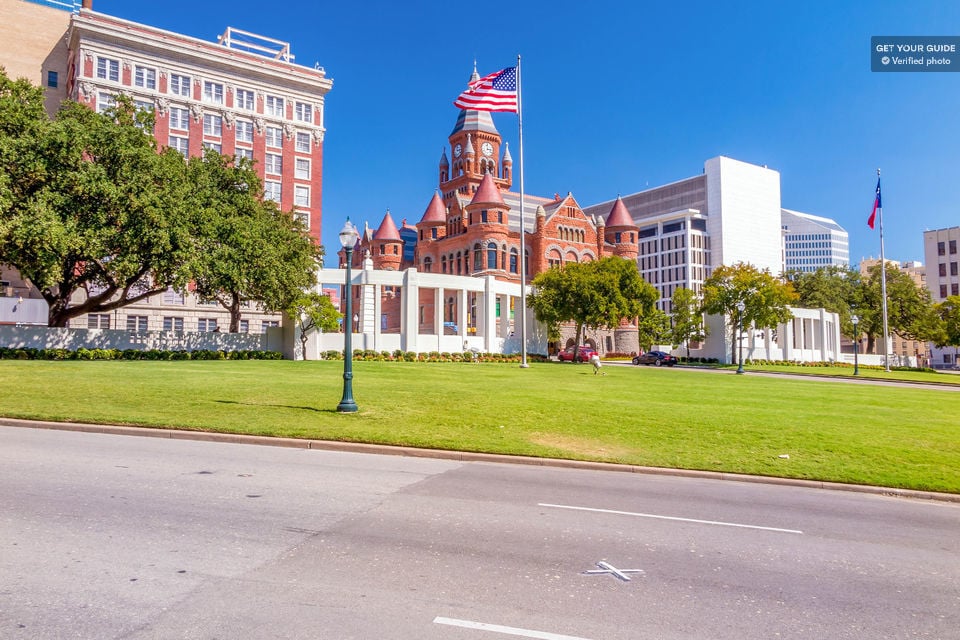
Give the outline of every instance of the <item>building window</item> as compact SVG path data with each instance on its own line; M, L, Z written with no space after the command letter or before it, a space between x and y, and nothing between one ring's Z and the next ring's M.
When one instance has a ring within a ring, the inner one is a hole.
M295 219L302 225L304 229L309 230L310 228L310 221L308 212L299 211L295 211L294 214Z
M110 329L110 314L88 314L87 319L87 329Z
M265 169L266 173L275 174L282 174L282 155L267 153L265 157Z
M148 317L143 315L131 315L126 317L126 329L129 331L146 331L148 324Z
M295 158L295 178L306 180L310 179L310 167L311 163L309 159L301 158Z
M218 137L222 137L222 116L207 114L203 116L204 130L204 135Z
M423 261L423 270L428 273L432 271L432 258L426 256Z
M198 318L198 332L217 332L218 330L217 318Z
M239 321L238 332L243 334L249 333L249 320L242 319Z
M163 331L173 331L184 332L184 321L183 317L167 316L163 316Z
M313 115L312 105L300 102L295 102L295 118L300 121L312 123Z
M253 162L253 153L252 149L246 148L239 148L239 147L235 149L235 154L236 158L245 158Z
M255 105L254 98L254 92L250 90L237 88L235 91L235 104L236 108L242 109L250 111L254 110Z
M295 206L306 207L310 207L310 189L308 186L298 185L294 185L294 202Z
M474 250L473 271L478 271L482 270L482 250L480 244L474 244Z
M170 107L169 112L169 125L170 129L174 129L188 131L190 118L188 109L177 107Z
M163 300L163 304L172 305L185 305L185 297L183 293L177 291L171 287L164 292Z
M190 85L191 87L191 80L189 76L177 74L170 74L169 92L175 95L187 97L191 97Z
M170 135L169 140L169 147L176 149L178 151L185 156L188 156L189 146L189 139L184 137Z
M951 255L957 253L957 241L955 240L950 240L949 243L949 252Z
M942 299L947 297L947 285L943 284L944 285L940 285L940 298Z
M272 116L280 117L284 117L284 99L276 96L268 95L265 98L265 113Z
M47 81L46 86L49 88L58 88L58 72L54 71L48 71L47 76Z
M515 249L511 249L509 259L509 269L510 273L514 274L518 273L518 251Z
M271 127L267 126L265 130L266 145L279 148L282 147L282 129L278 127Z
M223 104L224 89L223 84L209 81L204 81L203 86L203 101L207 103L221 105Z
M937 246L938 252L938 256L944 256L945 254L945 242L938 242Z
M151 90L156 90L156 70L152 68L137 65L135 66L134 81L135 86Z
M264 181L264 200L271 200L280 203L281 199L281 183L277 181Z
M951 262L950 265L950 275L954 276L958 275L958 263L956 262Z
M487 269L497 269L497 249L496 244L492 243L488 243L487 252Z
M216 151L218 153L222 153L222 147L220 143L218 143L207 141L203 141L202 145L204 149Z
M960 295L960 287L957 283L953 283L952 285L951 283L951 295L954 296Z
M98 93L97 102L97 112L102 114L108 109L115 105L115 97L108 93Z
M253 123L248 121L238 120L235 123L235 134L237 142L252 143L253 141Z
M275 320L262 320L261 323L261 332L266 333L269 328L275 328L279 327L279 321Z
M311 149L310 144L310 133L298 132L296 135L296 151L299 153L310 153Z
M97 62L96 77L114 82L119 82L119 71L120 65L119 60L103 57L98 57Z

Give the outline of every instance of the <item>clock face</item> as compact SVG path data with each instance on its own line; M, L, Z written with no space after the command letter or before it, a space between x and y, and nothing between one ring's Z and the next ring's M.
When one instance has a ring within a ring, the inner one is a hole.
M484 142L481 146L481 152L486 156L491 156L493 152L493 145L489 142Z
M455 145L454 149L454 153L455 157L460 157L462 153L462 145L458 143L458 144Z

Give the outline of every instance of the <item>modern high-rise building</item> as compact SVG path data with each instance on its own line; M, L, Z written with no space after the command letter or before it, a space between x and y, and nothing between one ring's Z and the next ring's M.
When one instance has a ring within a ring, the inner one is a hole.
M833 266L842 267L849 267L849 234L834 221L828 218L786 209L781 209L781 220L784 242L784 265L786 271L811 272L821 268Z
M211 147L225 155L250 158L265 187L265 196L301 219L316 242L321 242L322 206L322 180L325 96L333 86L322 67L297 65L288 43L228 27L215 43L108 16L93 10L93 0L84 0L79 8L74 2L1 0L5 16L0 31L16 31L0 39L0 64L8 63L8 74L24 77L47 88L47 107L51 116L65 97L102 112L123 92L140 107L154 110L156 121L153 133L159 144L195 157ZM79 326L94 328L123 328L139 330L212 331L225 326L229 315L218 303L201 303L191 292L174 290L120 310L115 314L95 314L80 320ZM245 310L241 331L258 332L278 323L279 315L264 312L251 302ZM4 279L14 288L13 277L4 272Z
M745 262L778 275L784 271L781 228L780 175L777 171L725 157L717 157L706 161L703 174L623 197L623 201L633 221L639 228L639 251L638 262L642 276L661 291L660 309L670 313L673 292L682 287L699 293L703 282L717 266ZM606 215L614 201L607 201L586 207L583 211L588 215Z

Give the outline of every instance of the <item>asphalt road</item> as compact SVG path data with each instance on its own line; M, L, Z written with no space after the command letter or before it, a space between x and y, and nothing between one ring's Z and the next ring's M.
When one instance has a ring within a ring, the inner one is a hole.
M547 639L960 638L960 504L760 484L580 470L0 427L0 637L7 639L341 639L492 640L511 637Z

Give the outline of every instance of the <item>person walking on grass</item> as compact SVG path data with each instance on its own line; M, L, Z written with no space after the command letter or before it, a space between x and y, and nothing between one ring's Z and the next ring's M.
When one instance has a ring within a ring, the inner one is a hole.
M590 361L593 366L595 375L599 374L604 375L606 373L601 370L602 366L599 355L595 353L591 356Z

